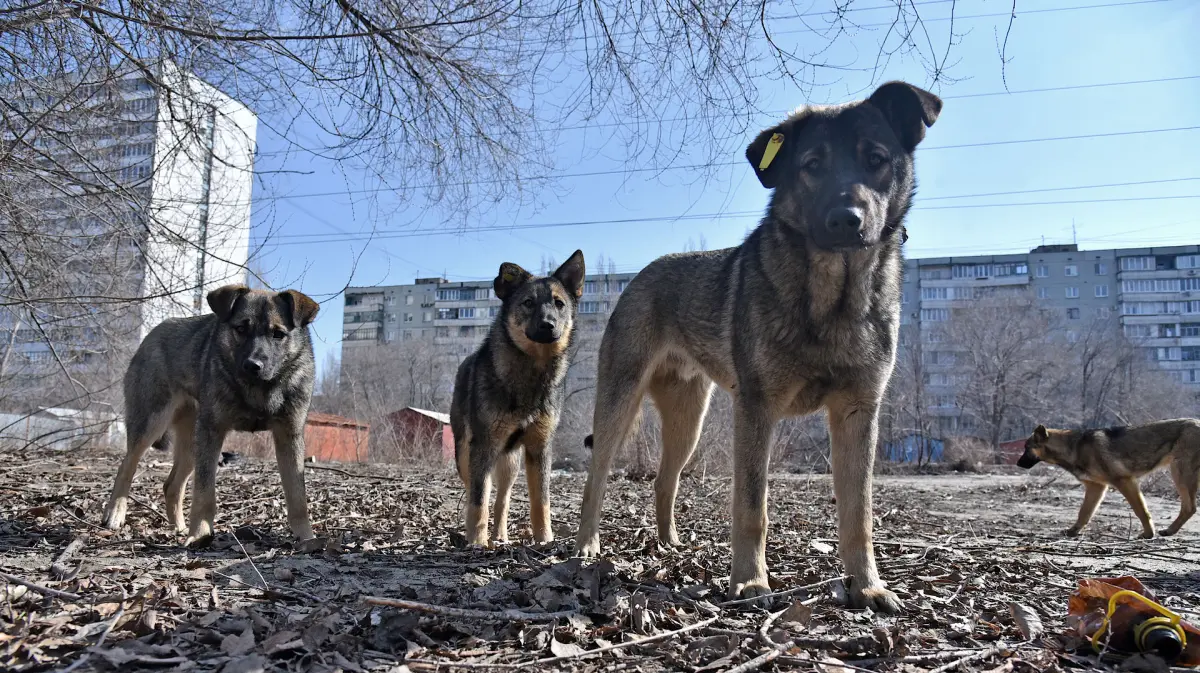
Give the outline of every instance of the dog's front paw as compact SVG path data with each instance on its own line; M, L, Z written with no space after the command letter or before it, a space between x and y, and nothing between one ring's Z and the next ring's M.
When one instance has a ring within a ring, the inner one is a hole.
M1073 526L1063 532L1064 537L1075 537L1079 535L1081 530L1079 527Z
M119 504L111 505L106 510L103 520L102 525L109 530L116 531L121 529L124 525L126 517L126 506L124 502Z
M575 557L588 559L600 556L600 543L598 535L597 535L589 538L590 539L577 538L573 553Z
M1142 534L1139 537L1139 539L1153 539L1155 536L1155 532L1152 528L1151 530L1144 530Z
M874 612L888 614L896 614L900 612L903 606L902 602L896 594L880 585L858 589L852 585L847 592L848 605L855 609L869 608Z
M212 543L214 534L211 525L205 521L201 521L193 524L189 537L185 540L185 546L190 549L200 549L209 547Z
M756 607L770 608L770 599L766 596L772 593L766 578L756 578L748 581L730 584L729 600L750 600L752 605Z

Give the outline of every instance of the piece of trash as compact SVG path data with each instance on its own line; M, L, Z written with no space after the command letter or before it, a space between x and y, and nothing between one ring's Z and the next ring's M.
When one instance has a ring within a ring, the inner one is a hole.
M1096 651L1113 650L1130 654L1140 653L1154 655L1175 666L1194 667L1200 664L1200 630L1157 602L1155 596L1135 577L1124 576L1115 578L1085 579L1079 581L1077 590L1070 596L1068 606L1068 623L1073 624L1078 633L1089 640Z

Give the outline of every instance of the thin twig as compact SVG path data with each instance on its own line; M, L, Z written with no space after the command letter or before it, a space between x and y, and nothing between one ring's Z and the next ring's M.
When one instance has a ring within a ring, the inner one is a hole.
M497 621L548 622L578 614L578 610L572 610L544 613L533 613L512 609L493 611L476 610L435 605L406 600L367 596L362 599L365 604L412 610L456 618Z
M776 646L775 648L746 662L728 670L726 673L746 673L757 670L780 656L784 650L786 646Z
M841 576L806 585L783 591L764 594L757 597L732 600L717 604L718 607L727 607L752 603L767 598L771 598L790 595L832 584L850 579L850 576Z
M268 594L273 594L292 597L318 603L324 602L325 600L313 594L296 589L264 589L229 575L213 570L213 574L224 579L255 590L263 591Z
M775 647L780 644L771 640L768 634L769 629L780 616L791 607L769 614L764 620L758 631L758 636L761 643L766 646L771 647Z
M79 601L84 600L79 595L50 588L30 582L18 577L6 573L0 572L0 578L10 583L20 585L44 595L68 601Z
M151 505L131 494L127 497L136 504L152 512L165 522L168 523L172 523L165 513L161 512Z
M929 673L944 673L954 670L967 663L986 658L1001 651L1001 647L994 647L961 658L931 670Z
M545 665L570 660L576 660L593 656L620 649L673 638L688 632L701 629L717 621L720 617L712 617L676 630L625 642L606 646L570 655L540 659L532 663L539 665Z
M230 526L230 531L238 545L253 569L260 579L263 585L261 588L265 590L270 590L270 587L264 577L255 564L253 560L245 548L242 542L234 530Z
M973 649L961 649L955 650L935 652L924 654L909 655L901 657L881 657L853 660L852 663L862 666L869 666L884 663L909 664L925 664L977 654L987 650Z
M357 474L335 467L317 465L313 463L307 463L305 468L310 469L334 472L345 476L357 479L388 482L407 483L409 479L383 476L379 475L363 475Z
M66 579L74 573L78 573L78 567L73 571L67 568L66 564L74 554L84 547L85 537L75 537L68 545L56 558L52 563L50 567L50 574L57 580L62 580Z

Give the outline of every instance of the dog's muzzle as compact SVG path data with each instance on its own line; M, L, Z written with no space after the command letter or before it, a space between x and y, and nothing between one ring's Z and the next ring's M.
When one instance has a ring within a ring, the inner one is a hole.
M554 325L544 324L535 329L526 329L526 336L532 341L542 344L550 344L556 342L561 337Z
M1042 460L1027 451L1020 458L1017 462L1018 467L1026 469L1031 468Z

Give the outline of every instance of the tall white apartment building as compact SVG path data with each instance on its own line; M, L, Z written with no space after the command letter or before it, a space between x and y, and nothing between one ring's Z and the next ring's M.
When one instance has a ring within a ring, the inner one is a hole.
M61 398L63 381L51 382L65 367L76 380L120 377L126 360L149 330L166 318L207 313L206 293L222 284L247 282L253 165L257 117L251 110L207 83L169 63L161 63L149 78L136 69L94 83L81 74L57 81L6 85L8 98L33 114L44 113L55 122L26 128L0 128L0 138L22 158L0 177L0 198L11 204L0 215L9 232L36 232L43 257L11 240L6 246L21 250L17 276L0 272L0 365L0 380L10 387L24 387L21 406L75 405ZM96 389L104 382L92 379L85 387ZM38 296L55 300L38 303Z

